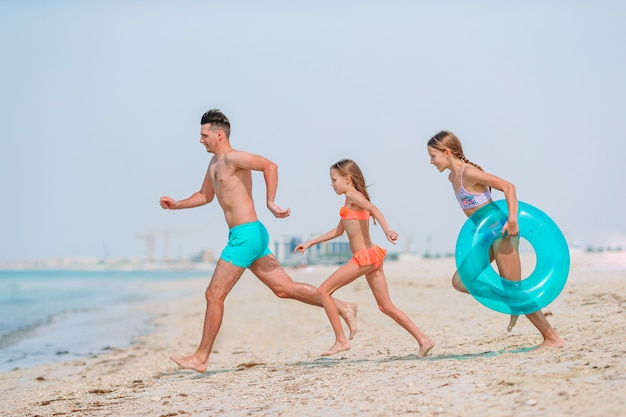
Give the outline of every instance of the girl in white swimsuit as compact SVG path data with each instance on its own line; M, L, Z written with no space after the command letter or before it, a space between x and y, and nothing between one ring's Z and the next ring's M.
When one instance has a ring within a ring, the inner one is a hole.
M465 214L469 217L481 207L492 202L490 190L494 188L503 192L507 201L509 216L506 222L502 227L502 237L496 240L491 249L493 258L496 262L499 273L503 278L513 281L521 281L521 263L518 251L518 238L519 230L517 221L518 211L518 205L515 187L512 183L491 174L486 173L481 167L471 162L465 157L460 140L453 133L446 131L441 131L428 141L428 151L431 163L441 172L450 170L449 179L455 191L456 196ZM537 348L559 348L563 346L563 342L540 310L526 316L539 331L542 335L544 340ZM452 279L452 286L460 292L468 292L460 279L457 270ZM517 316L512 316L508 328L509 332L516 323Z

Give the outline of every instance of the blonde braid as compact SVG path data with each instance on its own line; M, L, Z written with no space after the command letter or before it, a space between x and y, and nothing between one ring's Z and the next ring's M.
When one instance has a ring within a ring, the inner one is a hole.
M476 163L472 162L469 160L463 155L461 155L460 158L462 161L468 164L472 165L480 170L484 172L484 169Z

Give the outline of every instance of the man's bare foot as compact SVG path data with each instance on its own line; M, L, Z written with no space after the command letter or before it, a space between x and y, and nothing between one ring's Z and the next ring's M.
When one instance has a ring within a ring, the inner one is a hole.
M350 332L349 336L349 340L352 340L355 335L357 331L356 319L358 307L356 303L348 302L344 302L345 306L343 310L340 310L340 314L346 323L348 327Z
M333 355L339 352L349 350L351 346L349 342L342 343L336 342L328 351L321 353L321 356L328 356Z
M205 372L208 366L208 361L204 362L201 361L194 356L187 357L173 356L173 355L169 357L182 368L187 369L194 370L200 372Z
M511 315L510 317L510 321L508 325L507 330L509 332L511 332L515 325L519 316L515 315Z
M435 345L434 341L430 339L427 340L429 341L425 343L420 345L420 350L419 350L417 355L418 357L422 357L426 356L429 352Z
M537 351L545 349L556 349L561 348L565 345L563 341L560 337L556 336L558 337L554 339L547 339L543 341L543 342L532 349L532 351Z

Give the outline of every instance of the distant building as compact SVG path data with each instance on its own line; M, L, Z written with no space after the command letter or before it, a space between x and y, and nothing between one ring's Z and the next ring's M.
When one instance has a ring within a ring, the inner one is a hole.
M270 238L269 248L281 264L286 266L306 264L340 264L345 262L350 259L352 255L347 237L341 236L332 240L310 247L304 254L298 253L293 253L298 244L311 239L318 235L310 235L306 237L290 236L279 236Z
M192 262L207 263L212 263L216 262L216 260L213 251L209 249L205 250L203 250L197 254L193 256L189 257Z

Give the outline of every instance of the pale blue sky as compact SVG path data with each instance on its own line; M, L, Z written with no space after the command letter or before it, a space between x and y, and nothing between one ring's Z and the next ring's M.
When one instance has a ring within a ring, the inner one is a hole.
M147 248L137 234L157 233L156 257L164 256L164 230L169 232L169 256L188 256L208 247L220 253L228 232L218 204L180 212L162 211L157 203L161 194L184 199L199 188L210 157L199 143L199 117L209 108L218 107L228 115L233 126L232 146L265 155L279 164L280 180L277 204L293 209L290 219L274 219L265 208L261 176L255 176L258 213L273 236L324 232L335 226L342 201L330 188L328 167L342 157L356 160L364 171L373 200L400 234L397 250L451 252L464 219L446 177L429 164L425 142L440 129L452 130L462 139L467 157L517 185L519 199L541 208L557 222L572 246L626 246L626 225L623 170L626 153L626 54L625 3L619 1L441 2L411 1L319 1L304 5L286 1L254 2L168 1L0 1L0 187L4 201L0 208L0 261L72 256L145 257ZM378 244L391 248L379 231L374 236Z

